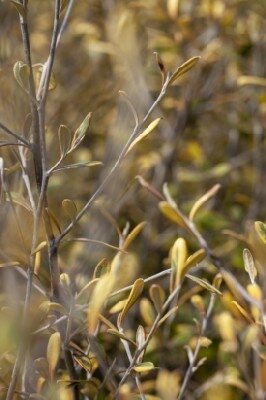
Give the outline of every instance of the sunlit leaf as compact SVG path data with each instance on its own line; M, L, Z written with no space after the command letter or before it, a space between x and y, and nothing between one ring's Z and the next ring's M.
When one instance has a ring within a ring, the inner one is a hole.
M142 140L152 132L158 125L161 119L162 118L156 118L155 120L151 122L148 126L142 133L138 135L136 139L134 140L133 141L128 148L126 154L128 154L136 144Z
M33 250L31 254L33 255L37 253L43 249L47 247L47 241L42 241L42 242L38 244L34 250Z
M195 202L190 212L189 217L190 220L193 220L196 214L205 203L210 199L217 193L221 186L220 184L216 184L207 192Z
M253 324L254 322L253 320L244 308L236 301L232 301L232 304L234 304L240 313L249 323Z
M206 252L204 249L200 249L188 257L185 263L185 265L184 267L186 271L190 268L198 264L203 261L206 257Z
M123 245L123 249L126 250L128 250L127 249L131 243L138 235L142 230L147 223L148 222L144 222L146 221L139 223L127 236Z
M181 281L185 274L185 269L184 271L186 261L188 256L186 241L182 238L180 236L175 242L172 248L171 253L171 263L173 272L175 279L175 286L177 286Z
M266 224L260 221L256 221L255 224L255 229L259 237L264 244L266 244Z
M245 248L243 251L243 257L245 269L249 276L251 283L253 284L255 283L255 279L257 275L257 271L255 265L253 257L249 249Z
M191 58L179 67L176 70L172 75L169 81L169 85L176 81L178 78L190 70L190 69L194 67L201 57L200 56L196 56Z
M134 304L137 300L141 294L143 290L144 286L144 280L139 278L139 279L136 280L133 285L130 293L125 304L123 309L119 315L118 321L120 326L123 323L124 319L127 314L129 310Z
M55 332L50 336L47 348L47 359L49 367L49 373L51 378L53 378L55 371L57 365L60 357L61 341L60 333L59 332Z
M163 289L159 286L160 285L154 284L150 287L149 292L149 294L152 301L154 305L157 312L158 313L161 311L163 304L165 300L165 293Z
M201 286L202 287L208 290L209 292L214 293L218 295L222 295L222 294L218 289L213 286L208 282L207 281L192 275L187 274L187 277L191 280L195 282Z
M90 123L92 113L90 112L85 118L81 124L77 129L75 132L73 137L71 146L73 149L77 147L78 145L83 139L88 130Z
M176 209L175 209L169 205L169 203L165 201L160 201L159 204L160 211L171 221L183 227L184 228L189 229L186 222L183 217L181 213Z
M151 362L144 362L139 364L134 367L133 368L134 371L140 373L149 372L149 371L154 369L155 368L153 363Z
M243 76L238 77L237 81L237 85L239 86L252 85L266 87L266 78L255 76L247 76L243 75Z

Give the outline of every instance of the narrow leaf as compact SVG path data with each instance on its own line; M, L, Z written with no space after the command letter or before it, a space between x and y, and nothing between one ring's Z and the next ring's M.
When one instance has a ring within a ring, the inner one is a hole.
M75 132L73 138L71 147L74 148L77 146L84 137L87 132L88 129L90 124L91 116L91 114L92 116L91 111L85 118L81 124Z
M165 293L163 289L159 285L155 284L154 284L150 287L149 292L149 294L152 301L157 312L158 313L161 311L163 304L165 300Z
M206 252L204 249L200 249L187 258L185 265L185 267L184 267L186 271L190 268L198 264L206 258Z
M71 145L72 136L70 131L67 126L63 125L60 125L58 132L59 141L60 149L60 154L62 158L64 158L69 150Z
M151 122L145 130L140 134L137 137L130 145L126 153L127 154L130 152L135 145L147 136L157 127L161 119L162 118L156 118L155 120Z
M123 323L124 319L127 314L129 310L134 304L137 300L141 294L143 290L144 286L144 280L142 279L137 279L134 283L132 287L131 291L127 300L122 311L119 315L118 321L120 326Z
M255 283L255 279L257 275L257 271L255 265L253 257L249 249L245 248L243 251L243 257L245 269L249 276L251 283L253 284Z
M232 301L232 304L234 304L240 313L248 322L252 324L254 323L253 319L252 319L244 308L236 301Z
M28 92L28 88L29 70L29 66L23 62L21 61L17 61L14 66L13 69L14 76L16 80L21 87L24 91Z
M42 241L42 242L38 244L34 250L32 251L31 255L33 255L37 253L43 249L43 248L47 247L47 241Z
M136 341L137 349L141 349L145 342L146 338L145 330L144 329L142 325L139 325L138 329L137 330L136 337ZM143 359L145 352L145 348L138 357L136 361L137 364L141 363Z
M244 76L240 76L237 80L237 86L242 87L240 86L251 85L266 87L266 78L255 76L248 76L242 75Z
M60 353L61 341L60 334L59 332L55 332L50 336L47 348L47 359L49 367L49 372L51 379L54 377L54 373L58 362L60 357Z
M201 57L200 56L196 56L191 58L179 67L176 70L171 76L168 84L170 85L171 84L175 81L181 76L187 72L192 68L193 68L196 63L198 62Z
M17 266L21 266L21 263L17 261L9 261L11 262L0 263L0 268L13 267Z
M214 293L218 295L222 295L222 294L218 289L213 286L208 282L205 280L199 278L192 275L187 274L186 276L191 280L195 282L201 286L202 287L208 290L209 292Z
M118 337L123 340L125 340L130 343L134 345L135 347L136 345L136 344L133 340L129 338L124 334L115 329L116 330L112 329L107 329L107 332L113 335Z
M125 240L124 244L123 245L123 249L126 250L128 250L127 249L131 243L138 235L142 230L147 223L148 222L142 221L144 222L139 223L128 235Z
M85 162L72 164L66 165L55 169L55 171L61 171L71 169L80 168L91 167L95 166L102 165L102 162L98 161L88 161L90 162Z
M179 225L184 228L189 229L186 222L181 214L178 210L173 208L168 202L164 201L160 202L159 203L159 207L161 212L171 221Z
M134 371L140 373L147 372L155 368L153 363L151 362L144 362L139 364L134 367L133 368Z
M189 217L190 220L193 220L196 214L203 205L217 193L221 186L220 184L216 184L206 193L195 202L190 212Z
M260 221L256 221L255 224L255 229L259 237L264 244L266 244L266 224Z

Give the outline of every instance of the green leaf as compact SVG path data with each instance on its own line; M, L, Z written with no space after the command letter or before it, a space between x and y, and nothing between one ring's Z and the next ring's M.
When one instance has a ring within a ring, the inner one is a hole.
M151 362L144 362L139 364L134 367L133 368L134 371L139 373L148 372L151 370L153 370L155 367L153 363Z

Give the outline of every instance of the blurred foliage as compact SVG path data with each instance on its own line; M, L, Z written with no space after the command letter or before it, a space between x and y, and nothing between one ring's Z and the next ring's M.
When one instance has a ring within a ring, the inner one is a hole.
M266 256L265 237L254 221L265 221L266 201L265 173L266 169L265 147L266 97L266 82L255 78L266 78L266 4L264 0L249 1L245 0L81 0L76 2L56 55L54 70L56 88L49 93L47 105L47 151L49 165L53 165L59 157L58 127L63 124L74 132L88 113L93 112L89 132L79 149L68 156L68 164L100 160L103 166L60 171L52 176L48 189L50 209L63 230L70 220L61 203L65 199L73 200L79 210L103 180L116 159L134 126L133 117L119 90L125 91L141 120L161 89L161 78L154 52L158 52L167 70L172 71L191 57L201 56L200 63L171 86L152 117L164 117L156 130L135 147L97 200L68 238L84 237L120 248L117 227L122 231L129 221L130 231L143 220L148 224L134 240L119 269L119 285L108 278L92 294L94 308L101 311L109 293L132 283L138 278L146 278L170 267L172 257L169 252L179 235L185 237L189 255L199 250L199 243L189 230L170 221L160 211L157 198L164 199L163 184L168 182L169 193L186 216L196 201L218 182L222 187L195 216L194 222L213 253L213 259L205 259L194 272L211 282L218 271L214 259L221 259L224 280L205 334L210 341L201 347L198 359L207 358L192 376L187 389L189 399L213 400L218 396L226 400L263 399L266 391L265 318L266 277L265 268ZM146 400L170 400L176 398L188 366L185 345L194 350L200 329L193 319L201 321L203 312L198 308L201 301L208 307L210 291L187 278L183 284L178 302L179 308L154 335L147 348L144 361L153 363L160 370L144 367L144 371L137 371ZM99 325L92 312L86 329L91 333L98 326L98 347L104 349L105 366L95 355L95 349L89 347L83 324L85 316L80 310L73 316L71 346L78 372L81 398L109 399L112 383L104 381L104 371L116 358L116 379L126 370L128 362L120 337L108 332L104 321ZM6 186L13 195L14 205L3 201L0 209L1 227L1 263L16 261L23 265L28 263L32 233L32 219L18 161L17 148L1 147L1 156L4 160ZM0 2L0 122L21 134L26 116L30 111L25 93L18 87L13 75L13 65L24 58L17 12L8 0ZM116 263L119 253L99 243L65 240L60 247L60 264L66 307L73 308L74 296L95 278L105 277L105 271ZM12 268L1 269L0 359L0 398L4 399L14 362L21 329L19 317L25 292L25 276ZM59 367L55 378L48 364L47 344L58 349L56 344L51 343L56 327L50 327L33 336L27 379L28 389L50 399L73 399L71 388L63 382L70 379L60 355L49 363ZM33 63L42 63L47 56L52 32L54 1L33 1L28 2ZM149 288L145 286L138 302L130 310L124 326L124 334L135 342L137 329L140 324L148 331L156 316L149 294ZM34 289L32 304L32 332L51 322L55 312L68 315L69 310L40 309L47 298ZM48 291L50 284L46 252L39 251L35 282ZM250 248L258 274L255 294L247 288L250 283L242 255L243 248ZM120 389L120 399L137 399L139 395L134 379L128 379ZM125 298L118 295L108 302L104 315L113 325L122 307L112 312L112 307ZM262 303L262 310L250 303L237 286L237 281L252 298ZM159 283L168 294L169 280L164 277ZM190 298L198 293L201 297L194 302ZM38 241L46 240L42 230ZM33 180L33 165L28 173ZM28 397L16 393L16 399ZM1 130L1 140L7 139Z

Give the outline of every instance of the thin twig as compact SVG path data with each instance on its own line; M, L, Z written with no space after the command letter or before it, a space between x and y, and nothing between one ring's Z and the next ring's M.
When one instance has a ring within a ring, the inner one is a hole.
M126 380L129 376L130 375L133 368L136 364L137 360L140 355L147 347L152 337L158 326L161 319L174 299L178 297L181 287L181 285L178 285L170 295L164 303L161 310L158 313L148 334L143 345L139 347L135 353L129 366L125 372L119 383L117 390L114 396L114 399L117 399L119 395L119 391L121 387Z
M105 177L102 182L93 194L85 205L79 212L72 221L65 229L56 239L56 243L59 244L62 239L67 235L86 212L103 191L106 185L110 179L119 167L125 157L125 156L130 145L139 134L141 130L147 121L151 114L160 102L165 95L167 87L170 77L168 78L161 90L161 91L157 98L151 106L141 123L137 124L128 139L117 159L113 166Z
M189 366L184 377L177 400L181 400L182 399L186 389L189 381L194 371L195 364L197 360L198 354L201 348L201 342L202 336L204 336L206 332L208 321L212 312L216 296L213 292L210 297L210 301L208 306L207 311L203 318L201 326L200 334L197 341L196 346L191 359L189 362Z
M30 147L30 143L24 138L21 136L15 133L8 128L2 123L0 121L0 127L3 131L9 135L13 136L15 138L25 145L25 146Z

